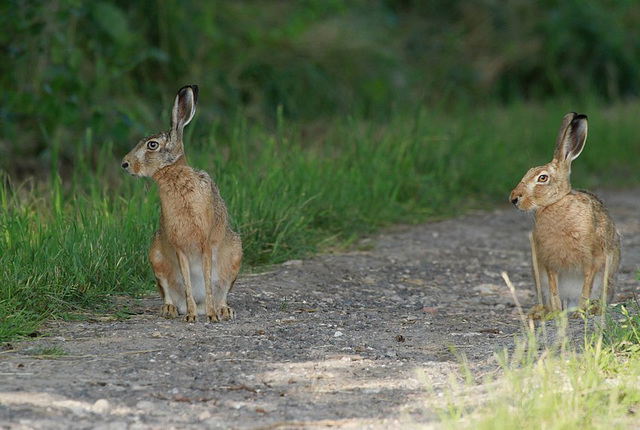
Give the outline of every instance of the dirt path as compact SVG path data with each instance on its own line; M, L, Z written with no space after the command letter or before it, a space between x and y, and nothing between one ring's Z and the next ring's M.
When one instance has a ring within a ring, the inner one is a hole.
M524 309L534 305L527 234L532 219L507 206L501 210L412 227L400 227L361 244L362 251L322 256L306 261L291 261L263 274L241 277L229 299L237 314L236 322L191 325L158 317L160 302L157 296L130 304L139 313L124 321L54 322L46 328L47 337L6 345L0 353L0 428L20 429L35 428L139 429L158 428L357 428L403 428L408 424L434 424L438 419L426 403L429 385L437 392L447 383L449 373L460 365L451 348L466 356L475 375L497 371L493 351L514 345L514 334L519 332L519 318L512 299L498 272L508 270ZM634 279L640 260L640 189L602 193L623 236L623 256L617 298L622 300L640 288ZM46 352L64 352L60 356L38 355Z

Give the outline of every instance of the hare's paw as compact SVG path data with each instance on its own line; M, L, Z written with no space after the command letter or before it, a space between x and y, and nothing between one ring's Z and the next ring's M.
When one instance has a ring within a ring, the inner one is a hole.
M540 320L544 318L549 314L549 310L543 305L540 304L536 305L532 308L531 309L528 314L529 319L534 320Z
M168 319L173 319L178 317L178 311L176 306L172 304L164 304L162 308L161 309L161 316Z
M572 315L573 318L579 317L583 317L591 315L598 315L603 314L605 310L602 305L601 301L598 299L594 299L596 300L591 300L586 302L583 306Z
M196 313L190 313L188 311L184 318L184 321L188 323L193 323L197 322L197 317Z
M560 299L559 295L551 295L550 300L550 301L551 312L561 312L562 310L562 303Z
M219 315L221 320L231 320L235 319L235 311L230 307L226 306L222 306L218 311L218 315Z
M606 304L604 307L603 304L599 299L595 299L590 302L590 306L588 308L588 312L589 310L592 315L601 314L605 312Z
M587 311L578 309L573 312L570 313L569 318L574 319L583 319L587 317L588 316L588 312Z
M220 319L217 312L216 311L213 302L213 300L206 300L205 310L206 318L208 323L214 323L219 321Z
M210 313L208 310L206 316L207 322L212 323L219 322L220 320L219 316L218 315L215 311Z

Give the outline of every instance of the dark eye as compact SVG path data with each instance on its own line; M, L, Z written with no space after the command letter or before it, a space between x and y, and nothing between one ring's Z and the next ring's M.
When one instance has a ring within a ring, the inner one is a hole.
M158 149L159 145L157 141L151 141L147 142L147 147L148 149L153 151Z
M548 181L549 177L547 174L542 174L538 176L537 182L540 183L546 183Z

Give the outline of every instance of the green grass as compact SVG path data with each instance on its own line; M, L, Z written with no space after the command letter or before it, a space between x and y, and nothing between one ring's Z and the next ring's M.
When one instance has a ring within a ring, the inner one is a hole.
M636 354L640 353L640 304L637 297L624 303L614 305L612 312L607 315L607 322L603 340L606 345L610 346L618 351L630 354Z
M617 354L615 350L603 347L597 338L585 340L579 351L573 349L565 338L560 345L551 346L535 357L527 357L527 349L541 345L536 341L524 342L512 355L504 351L500 356L503 375L495 380L484 380L481 388L467 386L455 388L456 392L449 396L451 403L440 413L446 428L501 429L569 429L628 428L638 421L634 412L640 404L640 364L637 359L630 360L627 356Z
M451 112L420 110L398 114L385 124L348 117L318 126L288 125L279 114L274 133L238 117L231 136L223 140L216 131L216 125L195 122L187 128L186 151L191 164L212 173L227 203L236 229L242 233L245 256L244 270L305 256L330 247L341 246L395 222L411 223L506 203L507 194L530 166L550 161L561 116L574 107L562 102L551 105L499 107ZM52 140L50 181L17 183L5 178L0 189L0 271L0 339L8 339L31 332L46 318L80 310L102 311L108 308L112 295L138 295L154 288L147 256L149 240L157 224L158 200L154 183L129 177L118 167L121 154L108 142L98 142L88 129L83 142L76 143L76 165L59 173L56 140ZM622 105L602 110L595 106L583 110L591 116L590 135L584 154L574 163L574 185L584 187L639 184L638 156L640 144L635 137L637 106ZM101 148L96 160L91 162L94 147ZM201 138L192 137L203 130L211 130Z
M637 425L636 411L640 405L640 363L637 354L640 343L640 307L636 299L611 307L603 317L592 317L605 324L599 325L596 321L595 330L586 328L581 339L567 332L569 322L565 313L543 325L535 326L527 324L522 313L523 328L513 352L506 349L495 354L501 370L499 377L487 376L476 381L463 360L462 384L454 374L445 390L444 402L434 403L434 407L445 428L460 429L567 429L630 428ZM549 336L550 329L557 334L553 337Z
M66 351L62 348L58 346L54 346L50 347L41 347L28 351L28 354L40 358L44 358L49 359L62 357L68 355Z

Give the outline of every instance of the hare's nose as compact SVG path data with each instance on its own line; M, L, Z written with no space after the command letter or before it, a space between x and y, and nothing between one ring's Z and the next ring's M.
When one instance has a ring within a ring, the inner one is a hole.
M518 203L521 196L514 196L516 197L512 197L510 200L512 204L517 206Z
M129 167L129 163L125 161L125 162L122 163L122 168L127 169Z

